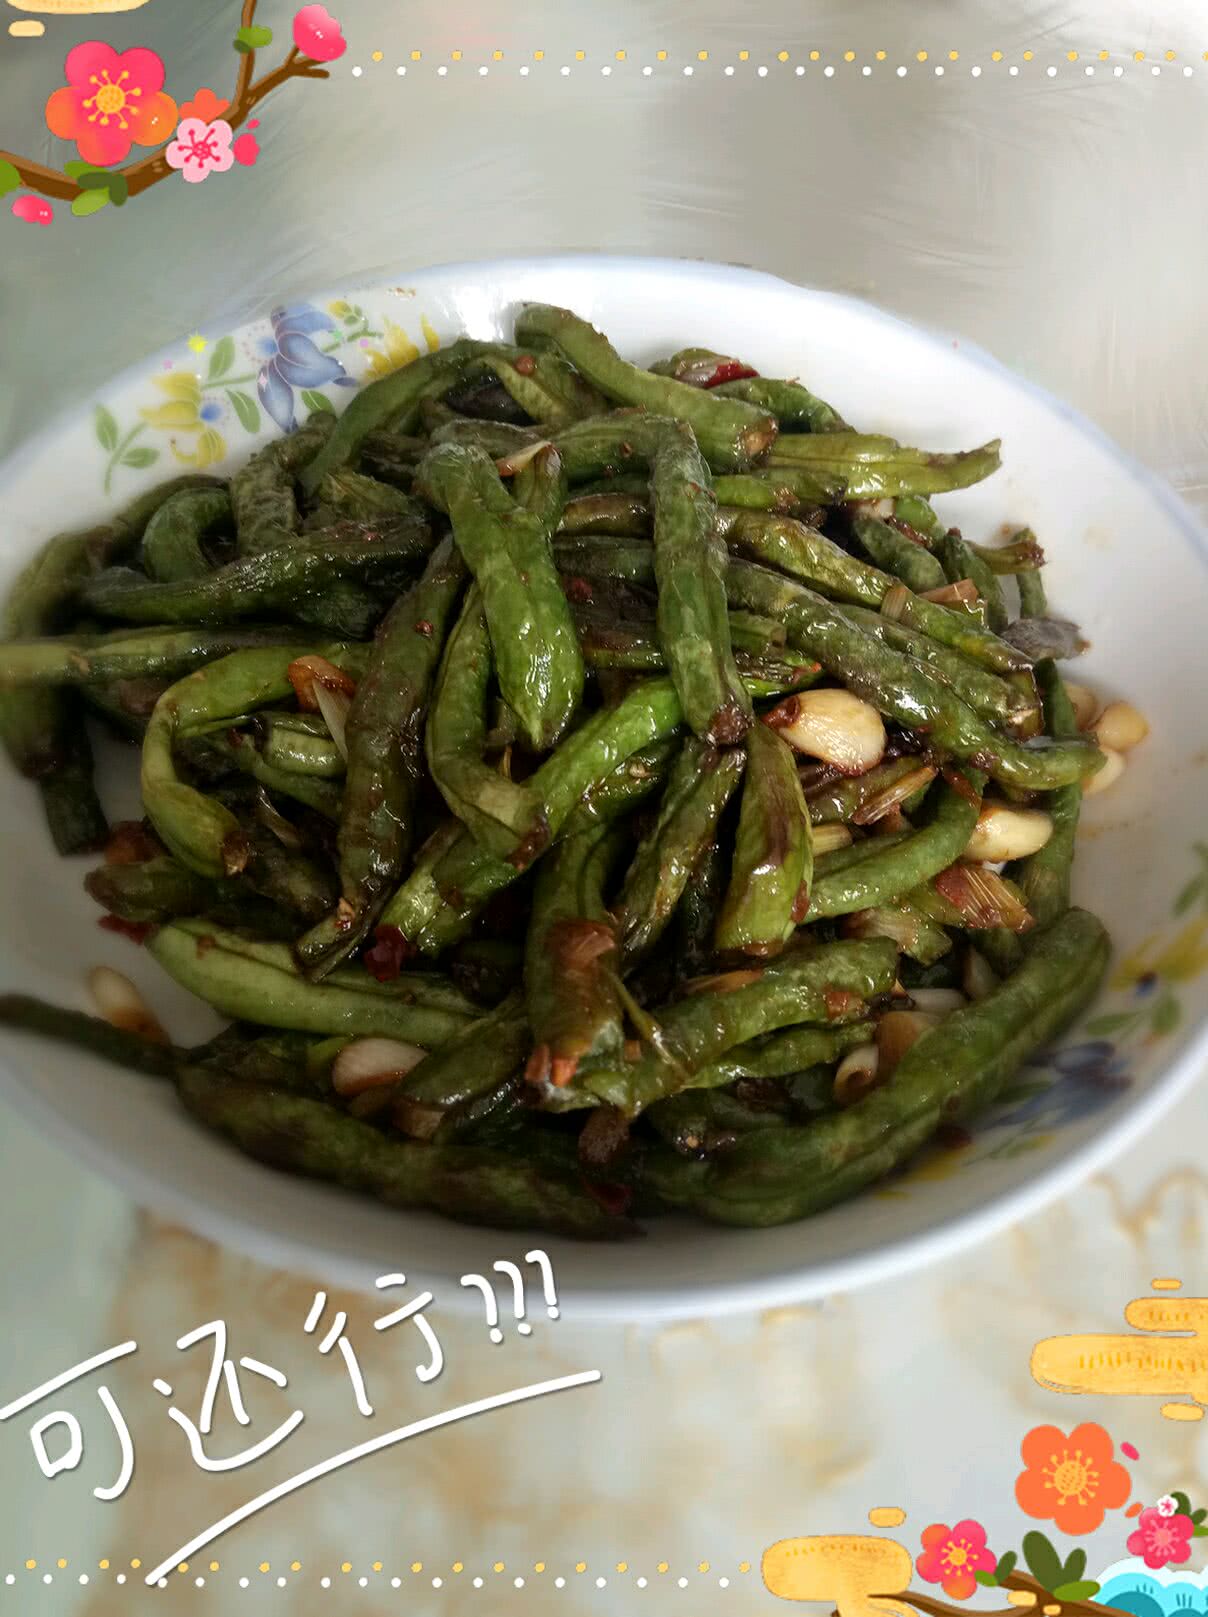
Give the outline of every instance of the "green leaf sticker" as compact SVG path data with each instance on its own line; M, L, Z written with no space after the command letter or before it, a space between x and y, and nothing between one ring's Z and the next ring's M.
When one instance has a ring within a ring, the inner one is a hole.
M979 1570L974 1573L977 1584L988 1587L992 1587L997 1586L999 1580L995 1573Z
M1208 1508L1202 1507L1191 1513L1191 1520L1197 1525L1203 1521L1208 1514Z
M246 55L251 53L252 47L237 37L233 42L235 50L242 55Z
M1208 1527L1200 1525L1194 1528L1192 1534L1193 1538L1208 1537Z
M144 469L155 463L159 457L159 452L154 448L142 446L130 448L122 457L121 464L132 469Z
M1008 1551L998 1559L994 1576L996 1582L1001 1583L1013 1573L1017 1560L1016 1551Z
M97 405L94 414L94 428L97 440L101 448L111 453L117 446L119 435L118 425L111 412L104 405Z
M16 189L22 185L21 177L15 166L7 160L0 160L0 197Z
M109 200L108 188L83 190L76 196L71 205L71 213L77 217L86 217L98 211L108 204Z
M228 391L227 396L245 430L249 433L256 433L260 426L260 413L258 405L248 394L238 391Z
M207 374L207 382L215 382L228 373L234 361L236 349L233 337L227 335L219 340L212 351Z
M236 37L236 46L242 43L249 50L265 48L272 42L273 34L270 28L258 25L242 26L238 31Z
M111 177L107 170L93 168L87 168L77 178L78 185L85 190L97 190L108 189Z
M124 206L129 196L128 184L125 175L119 171L115 171L109 175L109 194L110 200L114 206L119 207Z
M1064 1570L1058 1554L1046 1536L1038 1531L1031 1531L1024 1536L1022 1547L1027 1564L1033 1575L1046 1591L1052 1592L1063 1580Z
M325 412L334 413L334 406L328 397L314 389L306 389L301 392L300 396L302 401L311 413Z
M94 169L95 165L79 160L73 160L64 164L64 171L68 177L78 181L82 175L87 173Z
M1087 1564L1087 1554L1084 1548L1076 1548L1068 1555L1063 1568L1063 1575L1067 1582L1076 1582L1081 1580Z
M1099 1591L1100 1585L1096 1582L1089 1580L1074 1580L1067 1583L1061 1584L1056 1588L1050 1591L1057 1601L1080 1601L1092 1599Z
M1178 1512L1182 1514L1190 1515L1191 1511L1190 1499L1186 1493L1180 1490L1172 1491L1171 1496L1174 1500L1177 1506Z

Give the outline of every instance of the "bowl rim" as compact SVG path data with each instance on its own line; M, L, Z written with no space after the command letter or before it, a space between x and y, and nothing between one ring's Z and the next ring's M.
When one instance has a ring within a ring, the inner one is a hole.
M1193 1085L1208 1055L1208 1005L1189 1026L1181 1051L1114 1121L1018 1186L920 1233L908 1234L861 1253L793 1265L771 1276L712 1281L671 1279L659 1291L629 1290L622 1285L583 1292L571 1284L560 1297L564 1317L573 1321L653 1323L668 1320L739 1314L814 1300L915 1272L943 1258L955 1256L1059 1199L1156 1124ZM763 286L805 294L817 305L831 304L885 327L947 346L958 340L960 355L1023 394L1101 451L1159 505L1203 564L1208 565L1208 531L1173 486L1126 451L1085 414L964 337L896 314L862 298L797 282L743 265L671 256L584 252L553 252L503 258L450 261L412 269L366 271L371 279L295 295L298 300L322 302L352 290L374 291L395 279L415 282L557 273L684 275L750 293ZM323 1243L321 1232L311 1232L306 1242L270 1230L174 1184L169 1167L132 1159L76 1126L0 1056L0 1090L21 1115L135 1202L233 1250L285 1271L315 1276L357 1291L372 1290L374 1267ZM18 441L0 463L0 477L80 421L81 405L62 408L37 433ZM93 399L119 391L179 348L180 337L114 373ZM255 311L228 320L236 329L263 320L280 299L261 299ZM450 1287L443 1305L452 1310L474 1305ZM759 1233L732 1231L737 1246Z

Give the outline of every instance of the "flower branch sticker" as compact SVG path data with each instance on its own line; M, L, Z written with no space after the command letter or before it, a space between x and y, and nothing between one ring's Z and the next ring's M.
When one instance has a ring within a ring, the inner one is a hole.
M255 20L258 0L244 0L240 24L232 43L239 61L232 95L226 100L207 87L198 90L181 107L165 89L166 65L155 52L140 46L121 52L103 41L88 41L74 47L65 58L64 83L49 95L45 112L46 126L57 138L74 143L78 157L64 162L61 169L0 149L0 198L20 191L9 206L12 215L23 222L47 225L55 218L54 202L66 202L75 217L87 217L112 204L119 207L160 181L176 174L192 185L256 162L260 151L255 110L266 97L290 79L326 79L328 66L347 50L339 22L320 4L304 5L292 19L292 46L276 67L256 78L257 53L273 44L273 30ZM130 161L136 147L146 151Z

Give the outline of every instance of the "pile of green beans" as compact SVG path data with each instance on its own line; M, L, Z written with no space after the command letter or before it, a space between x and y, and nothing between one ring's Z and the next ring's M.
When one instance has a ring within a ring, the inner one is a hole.
M903 1165L948 1121L985 1109L1028 1055L1057 1036L1097 991L1109 950L1102 926L1068 897L1082 785L1104 761L1093 739L1078 733L1056 663L1029 648L1081 644L1050 624L1032 535L995 548L966 542L930 502L996 471L1000 445L934 453L861 432L798 381L761 377L740 360L696 347L641 369L571 310L527 305L509 342L462 339L364 387L341 418L324 411L255 455L230 479L177 478L91 529L53 537L12 589L0 649L0 734L16 767L38 784L59 851L105 850L84 883L108 926L141 942L169 975L231 1020L216 1040L188 1049L20 995L0 996L0 1024L64 1041L174 1087L191 1116L264 1163L402 1205L488 1225L612 1239L673 1208L727 1224L762 1226L804 1217ZM143 822L109 829L94 786L87 713L140 753ZM1000 873L969 851L987 815L1040 808L1048 840ZM868 756L826 743L825 713L880 740Z

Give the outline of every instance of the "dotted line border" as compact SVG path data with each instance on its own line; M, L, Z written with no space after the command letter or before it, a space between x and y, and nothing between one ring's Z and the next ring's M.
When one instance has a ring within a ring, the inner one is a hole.
M485 79L493 70L515 71L523 78L537 70L569 77L573 71L598 71L603 78L628 69L648 78L660 71L676 71L686 79L720 64L723 77L734 77L742 69L752 69L757 77L766 78L775 70L790 69L796 78L816 69L826 79L843 70L858 70L861 77L870 78L879 69L900 78L922 71L938 77L966 72L975 79L997 68L1013 78L1030 69L1053 78L1076 69L1090 79L1103 72L1117 79L1124 78L1127 66L1159 76L1191 78L1197 70L1171 48L1158 53L1067 50L1055 61L1040 61L1035 50L1025 49L1011 62L1001 49L981 53L985 59L964 67L969 54L955 49L935 53L923 48L908 54L908 60L894 62L883 48L861 57L855 50L828 53L814 47L795 54L783 49L773 54L772 61L753 62L750 50L739 50L727 61L724 54L698 49L686 62L666 50L655 50L652 60L641 61L638 55L621 48L599 65L583 50L561 53L539 50L509 53L497 48L486 53L486 59L456 48L443 52L414 48L393 66L396 77L405 77L409 71L434 71L439 78L468 70ZM349 64L351 76L359 79L387 61L385 51L373 50L367 68L361 61ZM1208 50L1197 54L1200 61L1208 64Z
M384 1563L376 1560L360 1572L350 1560L341 1563L336 1574L307 1572L299 1559L288 1563L288 1576L267 1561L260 1562L253 1574L239 1573L236 1578L239 1589L272 1585L282 1589L313 1580L325 1591L347 1580L360 1589L384 1586L399 1589L406 1580L404 1574L387 1570ZM47 1586L60 1582L90 1587L109 1582L117 1586L142 1587L142 1559L137 1556L119 1564L106 1557L99 1560L92 1572L73 1573L69 1559L60 1556L54 1563L55 1571L43 1570L36 1558L26 1559L21 1573L7 1572L0 1583L0 1599L4 1590L35 1581ZM535 1578L544 1579L552 1570L546 1561L537 1560L518 1573L502 1561L494 1561L487 1572L473 1572L460 1560L437 1572L417 1559L406 1568L408 1578L425 1578L432 1589L471 1587L480 1591L494 1578L510 1574L512 1588L522 1589ZM645 1589L653 1584L688 1589L691 1579L664 1560L655 1565L653 1579L621 1559L608 1567L613 1580L633 1574L633 1588ZM610 1586L610 1575L594 1571L587 1561L574 1562L570 1577L555 1571L548 1581L560 1591L580 1579L600 1590ZM187 1561L180 1563L172 1577L186 1579L200 1590L217 1574L237 1575L218 1560L192 1565ZM715 1576L716 1586L723 1589L733 1586L734 1578L703 1559L689 1569L698 1578ZM752 1572L752 1562L744 1560L735 1567L740 1580ZM172 1579L160 1578L157 1587L166 1588Z

